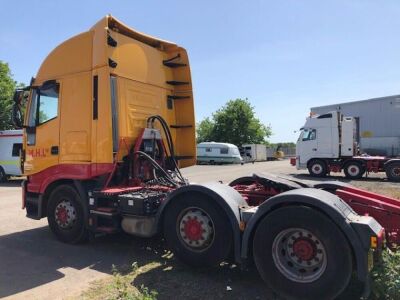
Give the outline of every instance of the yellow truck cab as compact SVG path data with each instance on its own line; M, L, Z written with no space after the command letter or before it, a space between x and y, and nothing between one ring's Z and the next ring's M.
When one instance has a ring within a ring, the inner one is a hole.
M28 89L16 91L14 99L13 120L24 127L24 138L22 156L23 172L28 178L23 184L23 205L28 217L36 219L47 217L50 228L58 239L66 243L79 243L99 234L109 234L123 231L134 236L151 237L161 233L176 256L187 264L198 267L215 266L224 261L232 261L243 266L252 261L267 284L285 298L307 299L333 299L348 286L353 270L361 282L367 283L373 254L379 254L384 237L384 229L373 217L381 217L381 211L371 210L370 216L359 216L347 203L353 204L360 200L371 201L373 196L336 183L325 183L319 186L267 174L256 174L236 179L228 185L217 182L190 185L178 169L196 164L195 125L191 77L187 53L182 47L135 31L111 16L106 16L88 31L67 40L52 51L44 61ZM29 93L23 125L19 120L21 100ZM398 230L400 221L388 229ZM366 206L354 205L355 210Z
M42 195L48 190L49 186L60 180L73 179L86 180L109 174L112 170L115 159L120 159L127 154L125 143L129 148L146 124L147 117L154 114L161 115L170 125L180 167L185 167L195 164L196 160L195 128L193 98L189 63L186 50L174 44L134 31L113 17L108 15L89 30L66 41L53 50L43 62L31 86L30 100L25 119L24 156L24 174L28 176L27 191L30 197ZM34 203L27 200L28 215L42 217L46 212L35 212Z

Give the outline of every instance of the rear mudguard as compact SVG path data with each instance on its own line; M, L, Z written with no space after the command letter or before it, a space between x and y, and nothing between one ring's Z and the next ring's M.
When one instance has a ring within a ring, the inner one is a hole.
M272 197L260 205L255 213L249 220L243 233L242 248L242 259L245 260L250 256L249 251L252 247L252 240L256 229L259 222L272 211L280 207L290 205L300 205L314 208L323 213L333 221L343 232L352 248L357 270L357 276L359 280L365 282L368 278L368 254L370 246L370 238L372 234L377 236L382 227L373 218L364 216L362 217L358 215L343 201L337 196L325 191L312 188L303 188L289 191L288 191Z
M162 232L163 215L166 208L167 209L169 204L181 197L190 197L194 193L202 194L206 197L212 199L224 212L228 218L232 229L234 241L234 253L235 261L240 261L241 233L239 226L240 222L240 217L239 208L248 206L240 194L230 186L216 182L211 182L200 185L194 184L181 187L173 191L161 205L157 213L156 220L157 232Z

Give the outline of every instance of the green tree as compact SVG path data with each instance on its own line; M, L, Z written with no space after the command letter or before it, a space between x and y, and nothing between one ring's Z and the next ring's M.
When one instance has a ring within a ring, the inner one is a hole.
M233 143L231 144L240 145L248 143L267 143L266 139L271 135L271 128L262 124L260 120L255 117L254 108L247 99L239 99L227 101L227 104L213 114L211 119L207 118L198 124L197 129L197 142L211 141Z
M0 130L12 129L11 120L11 114L13 102L12 97L13 99L13 94L16 87L17 83L13 80L11 72L8 64L0 60Z

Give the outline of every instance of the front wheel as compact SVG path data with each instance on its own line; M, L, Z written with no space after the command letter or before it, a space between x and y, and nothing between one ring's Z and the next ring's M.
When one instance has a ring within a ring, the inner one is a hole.
M73 187L68 185L60 185L51 192L47 209L47 215L49 227L59 240L64 242L73 244L85 241L88 237L88 231L85 225L85 217L83 205L79 195Z
M396 162L389 164L386 168L386 174L388 179L395 182L400 182L400 162Z
M231 251L233 244L233 236L229 221L220 207L209 198L201 195L195 195L190 198L183 197L173 200L166 208L163 224L164 232L164 236L168 244L174 253L180 260L189 265L196 267L209 267L214 266L227 259Z
M352 269L352 258L350 246L342 233L330 219L314 209L302 206L281 208L267 215L257 227L253 242L253 254L256 266L262 278L277 294L289 299L332 299L339 295L347 286L351 277Z
M326 163L322 160L318 159L314 159L316 160L312 160L308 165L309 174L315 177L325 177L327 173L327 168Z

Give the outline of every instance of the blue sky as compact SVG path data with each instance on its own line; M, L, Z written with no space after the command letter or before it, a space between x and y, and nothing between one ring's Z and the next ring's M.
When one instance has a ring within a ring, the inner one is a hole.
M31 77L35 75L42 61L53 48L66 39L88 29L99 19L109 13L135 29L157 37L178 43L187 49L190 57L194 87L197 122L222 106L230 99L247 97L256 109L257 116L266 124L271 124L274 135L269 139L274 142L296 140L297 134L293 132L302 126L311 106L322 105L396 94L400 94L400 1L339 0L333 1L284 1L203 1L99 1L48 1L9 1L2 1L0 36L0 59L9 63L16 80L28 83Z

